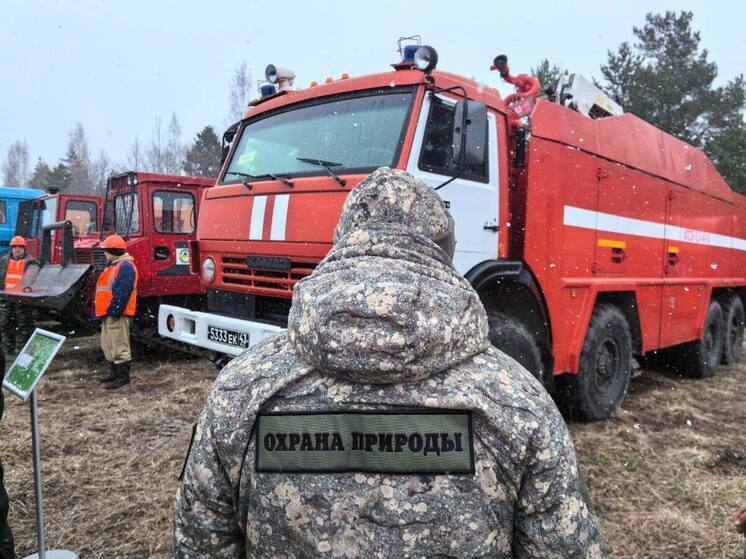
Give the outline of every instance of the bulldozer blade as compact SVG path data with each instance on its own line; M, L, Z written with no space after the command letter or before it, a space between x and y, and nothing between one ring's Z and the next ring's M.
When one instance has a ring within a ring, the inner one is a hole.
M11 301L59 311L63 310L67 305L79 292L84 279L91 266L87 264L69 264L65 266L47 264L40 267L35 265L28 266L20 285L9 290L0 291L0 298Z

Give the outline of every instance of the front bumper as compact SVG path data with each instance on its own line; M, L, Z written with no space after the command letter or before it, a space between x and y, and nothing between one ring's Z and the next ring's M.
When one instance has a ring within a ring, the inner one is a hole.
M281 327L264 323L245 320L214 314L194 311L170 305L159 305L158 331L161 336L191 345L233 356L239 355L248 348L260 342L265 338L284 331ZM235 343L227 343L221 340L225 332ZM234 344L241 341L241 347ZM172 330L167 326L172 323Z

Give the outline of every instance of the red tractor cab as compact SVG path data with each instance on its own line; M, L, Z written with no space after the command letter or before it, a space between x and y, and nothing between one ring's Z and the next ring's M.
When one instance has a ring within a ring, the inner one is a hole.
M38 198L20 203L16 234L25 238L28 244L28 252L36 258L40 257L44 226L59 222L70 222L72 229L72 234L77 243L79 238L99 233L102 224L103 214L103 197L95 195L73 194L60 193L53 189L48 189L46 194ZM54 263L60 264L62 252L62 236L52 233L49 260Z

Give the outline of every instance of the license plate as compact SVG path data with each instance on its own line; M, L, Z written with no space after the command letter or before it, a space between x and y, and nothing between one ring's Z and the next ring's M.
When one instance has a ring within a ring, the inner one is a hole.
M208 328L208 340L233 346L244 349L249 347L249 334L210 326Z

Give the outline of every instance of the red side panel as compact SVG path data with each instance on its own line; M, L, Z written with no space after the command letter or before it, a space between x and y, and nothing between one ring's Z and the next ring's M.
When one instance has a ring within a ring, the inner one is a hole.
M733 201L733 193L703 152L663 132L632 114L628 114L596 120L592 120L576 112L546 101L538 101L531 118L531 130L533 135L566 144L668 180L728 201Z

